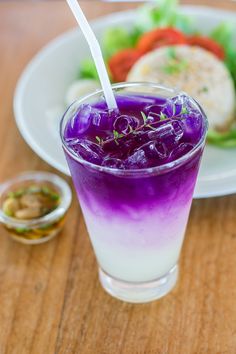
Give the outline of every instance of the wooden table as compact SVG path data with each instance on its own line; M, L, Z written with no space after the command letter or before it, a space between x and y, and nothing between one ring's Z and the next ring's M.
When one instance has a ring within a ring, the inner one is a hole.
M132 305L115 300L103 291L98 281L96 270L96 262L89 241L79 206L75 198L69 213L66 225L62 234L51 242L33 247L22 245L10 240L6 232L1 227L0 236L0 354L49 354L54 353L73 354L190 354L236 354L236 195L228 197L194 201L180 263L180 278L174 291L159 301L143 305ZM48 41L75 24L65 2L0 2L0 9L0 163L0 182L24 170L41 170L52 171L52 169L35 155L22 139L15 125L12 108L12 99L17 79L28 60ZM113 4L106 4L88 0L82 4L90 18L137 5ZM223 0L220 5L225 6Z

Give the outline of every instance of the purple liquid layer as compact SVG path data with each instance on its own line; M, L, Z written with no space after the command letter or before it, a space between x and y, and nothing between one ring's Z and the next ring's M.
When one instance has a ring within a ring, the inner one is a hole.
M112 111L108 112L104 101L99 102L92 106L87 104L81 105L75 115L71 118L67 124L65 132L65 137L67 145L72 152L82 158L94 164L112 168L116 168L124 170L142 169L162 165L175 160L189 152L199 141L203 133L203 123L201 114L187 97L183 95L169 99L135 95L130 96L117 96L117 100L119 111Z
M151 212L158 207L168 213L176 203L180 207L186 205L192 197L201 158L202 148L195 152L192 157L183 164L162 174L153 173L147 174L134 174L130 170L138 170L146 168L160 166L167 163L172 162L191 151L200 141L206 129L202 113L196 104L183 94L170 99L137 95L116 96L119 111L108 112L104 101L97 102L91 106L87 104L81 105L74 115L68 120L65 130L64 136L70 151L81 158L96 165L115 168L121 171L129 170L131 174L121 176L117 170L110 173L89 167L77 161L71 155L66 154L68 162L77 192L81 201L95 214L101 213L105 215L110 214L121 214L126 218L132 217L132 212L129 216L127 210L144 211Z

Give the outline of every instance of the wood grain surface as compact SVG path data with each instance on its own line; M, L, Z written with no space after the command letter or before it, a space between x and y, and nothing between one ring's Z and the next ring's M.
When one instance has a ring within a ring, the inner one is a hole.
M59 237L48 243L37 246L25 246L12 241L1 226L0 231L0 354L125 354L236 354L236 195L228 197L194 201L192 208L180 262L180 278L174 291L161 300L146 305L133 305L117 301L103 291L98 281L96 263L87 234L79 206L75 197L63 232ZM21 137L16 127L13 115L12 102L15 85L22 70L31 57L45 44L57 35L74 26L74 21L64 1L38 2L2 1L0 5L0 176L0 182L24 170L53 170L31 151ZM81 3L90 18L138 5L108 4L88 0ZM213 3L225 7L224 0Z

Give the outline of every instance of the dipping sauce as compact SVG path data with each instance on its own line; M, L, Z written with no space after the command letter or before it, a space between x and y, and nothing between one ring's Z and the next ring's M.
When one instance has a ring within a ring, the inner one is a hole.
M0 197L1 219L5 227L13 238L21 242L30 244L46 242L48 240L54 237L61 229L64 223L65 215L71 199L71 193L69 188L66 183L57 176L54 182L50 181L50 177L55 175L44 173L39 174L39 176L48 178L27 179L27 176L20 181L16 179L5 184L2 189L4 189ZM64 195L65 192L55 181L63 181L62 185L65 184L67 191L67 196ZM64 206L65 200L66 198L66 209Z
M35 184L28 187L18 189L14 191L9 192L3 204L3 210L6 215L22 220L28 220L41 217L49 213L55 209L59 205L60 201L60 195L51 186Z

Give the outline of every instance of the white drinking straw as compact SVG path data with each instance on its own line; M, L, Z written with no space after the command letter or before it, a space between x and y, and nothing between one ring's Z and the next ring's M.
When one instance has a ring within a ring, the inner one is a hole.
M117 104L112 89L108 74L106 69L101 50L100 46L86 18L77 0L66 0L83 33L87 41L91 51L95 64L99 77L104 94L107 103L108 109L113 109L117 108Z

